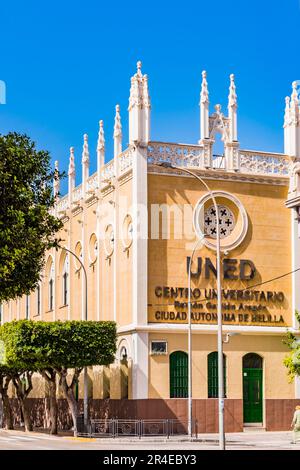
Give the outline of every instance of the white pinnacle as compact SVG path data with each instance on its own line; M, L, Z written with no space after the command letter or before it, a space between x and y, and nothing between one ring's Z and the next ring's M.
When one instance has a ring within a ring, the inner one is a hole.
M106 149L105 148L105 140L104 135L103 120L100 120L99 123L99 129L97 145L97 149L98 151Z
M209 103L209 97L208 99L209 94L208 90L208 86L206 78L207 76L206 71L203 71L202 74L202 81L200 97L200 102L203 103Z
M70 147L70 151L69 164L68 174L71 175L72 175L76 172L75 171L74 147Z
M86 134L84 134L83 152L82 153L82 163L89 163L89 154L88 139L88 135Z
M116 105L116 111L114 125L114 138L122 136L122 130L120 112L120 106L118 105Z
M228 107L235 106L237 106L237 99L236 88L234 80L234 74L231 74L230 77L230 83L228 101Z

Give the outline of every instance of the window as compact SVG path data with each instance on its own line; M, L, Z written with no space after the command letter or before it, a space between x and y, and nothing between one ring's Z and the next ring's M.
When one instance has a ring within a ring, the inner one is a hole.
M170 398L186 398L188 395L188 356L185 352L181 351L174 351L170 356Z
M54 307L54 265L52 261L51 266L51 267L49 271L48 291L48 307L49 311L52 311Z
M162 340L155 340L151 341L151 354L154 355L158 355L167 354L167 342Z
M262 369L262 357L255 353L247 353L243 358L243 368L251 368Z
M208 355L208 361L207 366L208 364L208 398L218 398L218 352L213 352ZM226 357L223 353L223 360L224 382L224 395L226 398Z
M68 277L69 269L68 260L68 256L66 256L65 259L63 268L62 281L62 299L63 305L67 305L68 303Z
M26 301L25 308L25 318L28 319L30 318L30 299L29 295L26 295L26 298L25 303Z
M39 284L37 287L36 295L37 303L37 315L40 315L41 311L41 288Z

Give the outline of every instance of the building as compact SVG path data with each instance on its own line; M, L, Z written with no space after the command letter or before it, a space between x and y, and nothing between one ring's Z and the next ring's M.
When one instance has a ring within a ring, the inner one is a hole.
M195 254L192 269L193 352L192 356L194 412L202 431L215 431L217 427L217 337L215 252L216 244L216 215L208 193L198 180L162 163L188 168L203 178L214 192L219 207L222 257L222 303L224 336L225 416L226 431L239 431L246 424L256 424L272 430L289 428L293 406L300 397L300 382L289 383L283 361L288 350L282 341L287 329L299 333L294 311L300 308L300 271L294 271L300 264L299 218L300 196L300 126L298 92L294 81L291 98L287 98L284 120L284 154L241 149L238 138L236 89L233 74L230 79L227 115L218 104L210 115L207 76L203 71L200 98L200 138L197 144L181 144L150 141L151 109L147 78L138 62L137 71L131 79L129 106L129 146L123 151L120 109L116 106L114 133L114 157L105 165L104 123L100 121L97 151L97 173L89 175L90 154L87 134L84 139L81 163L82 183L75 187L75 165L74 148L70 149L68 195L59 198L59 180L54 180L54 192L57 198L55 213L65 222L61 234L65 247L75 252L86 268L88 279L88 320L116 320L119 338L116 362L109 369L97 367L90 371L90 395L95 401L110 397L117 415L130 417L165 418L186 416L187 376L187 263L197 240L196 232L204 236ZM63 250L47 253L45 268L39 288L29 296L2 306L2 322L18 318L51 320L84 319L84 274L78 260ZM215 155L215 142L219 134L224 148L222 155Z

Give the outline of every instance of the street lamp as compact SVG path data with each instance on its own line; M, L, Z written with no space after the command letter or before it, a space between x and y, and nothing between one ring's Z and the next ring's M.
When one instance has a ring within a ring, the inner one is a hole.
M219 212L215 197L212 191L204 180L192 171L184 167L179 167L167 162L162 162L157 166L178 170L186 173L200 181L202 185L206 188L210 195L216 212L216 229L217 233L216 244L216 253L217 261L216 259L217 281L217 307L218 329L218 391L219 425L219 446L220 450L225 450L224 416L224 386L223 363L223 348L222 327L221 282L221 272L220 268L221 264L220 236L219 229ZM191 382L189 378L188 395L188 402L189 406L188 415L191 418L190 414L192 410L192 393ZM189 357L189 364L191 364L191 356L192 352L191 347L191 326L189 326L189 349L188 353ZM190 296L189 294L189 325L191 325L191 321ZM191 262L190 260L189 271L190 276ZM191 421L189 421L190 430L191 432Z
M193 261L194 254L198 247L198 246L204 237L200 238L202 239L198 239L194 247L189 261L188 270L188 433L191 439L193 431L192 426L192 330L191 324L192 326L191 317L191 269Z
M84 426L85 430L87 430L88 418L88 380L87 368L85 365L84 370ZM88 318L87 299L88 299L87 292L87 273L84 265L79 256L75 255L77 254L65 247L59 246L61 249L73 255L78 261L83 269L85 280L85 320L86 322Z

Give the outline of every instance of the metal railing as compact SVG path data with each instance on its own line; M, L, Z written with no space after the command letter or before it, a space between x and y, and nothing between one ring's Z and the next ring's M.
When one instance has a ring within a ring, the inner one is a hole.
M171 437L176 436L188 435L188 420L170 419L115 419L91 419L87 430L84 429L83 420L78 416L77 436L82 436L98 438L108 438L133 437L137 438L162 436L168 439ZM197 438L198 432L198 425L197 420L192 420L192 433L193 437Z

